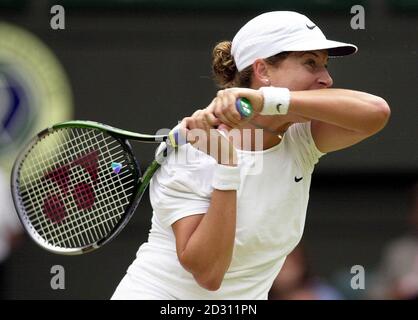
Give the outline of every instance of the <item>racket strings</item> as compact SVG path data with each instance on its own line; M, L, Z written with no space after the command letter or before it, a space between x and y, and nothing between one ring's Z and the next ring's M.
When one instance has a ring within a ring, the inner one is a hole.
M45 148L37 148L36 150L38 153L34 152L28 154L25 160L26 162L31 161L36 163L32 163L32 167L27 168L33 173L29 174L24 171L27 167L22 169L21 179L27 179L31 182L36 181L44 176L45 172L45 165L51 165L51 162L55 162L51 167L50 171L57 169L61 166L59 161L55 160L57 156L56 149L52 148L48 149L48 154L43 153L41 159L38 157L40 152L45 152ZM72 138L67 137L66 142L62 142L62 135L49 135L48 138L49 140L54 139L59 139L59 141L49 141L49 143L57 145L57 148L61 149L65 149L70 157L62 158L63 154L61 153L57 153L60 157L60 161L70 163L74 158L74 152L79 151L79 147L74 145L74 139L79 138L82 142L87 144L93 141L94 137L91 137L89 132L86 132L74 138L74 136L69 130L65 130L67 134L72 134ZM115 143L115 140L111 140L110 137L106 137L104 142L108 142L110 140L109 144ZM36 166L38 170L34 172L33 167ZM21 181L21 184L24 185L24 181ZM63 136L65 132L61 132Z
M110 231L114 224L110 226L106 223L105 224L105 231L97 230L85 227L84 225L88 225L91 221L91 223L99 224L99 219L93 216L90 221L86 221L85 216L82 215L77 218L74 215L72 219L67 225L68 227L66 234L71 234L71 239L75 237L75 241L82 232L78 230L84 230L86 233L87 241L94 242L95 239L99 239L104 237ZM100 200L95 202L108 210L112 210L112 205L120 205L120 203L114 202L108 202L103 205L102 201ZM73 204L73 206L67 208L68 212L73 212L75 208L75 204L74 199L70 196L71 201ZM58 230L48 230L45 230L43 236L51 236L53 232ZM50 224L44 220L39 223L44 223L43 228L44 228ZM73 244L74 246L78 246L82 245L82 241L77 241L79 242ZM39 224L34 221L32 224L36 228ZM65 238L61 240L68 241L70 238ZM101 218L104 222L110 221L105 219ZM97 198L100 198L101 193L99 193ZM91 233L93 230L94 234ZM75 224L75 227L72 225ZM59 230L61 232L63 230Z
M114 201L109 201L108 199L101 197L101 195L99 192L96 203L100 205L104 208L108 208L109 210L113 210L113 205L121 205L120 200ZM41 223L40 229L44 230L44 236L48 236L53 235L51 234L57 230L46 230L45 226L49 225L50 223L44 219L41 221L35 222L35 219L32 223L36 229ZM98 218L92 218L91 221L83 222L83 215L78 218L73 217L72 221L67 224L75 223L77 227L83 226L83 224L87 224L91 222L97 223L93 220L98 220ZM89 238L96 239L104 237L110 230L109 226L105 231L95 235ZM69 233L74 237L80 234L78 233L73 233L76 231L74 227L73 229L68 229ZM133 186L124 189L125 192L132 190ZM73 207L72 207L67 211L72 212ZM128 203L126 202L121 204L124 205ZM90 229L83 228L82 228L86 230ZM104 220L101 217L99 218Z
M101 237L101 234L98 235L94 229L95 234L94 236L91 232L86 234L87 236L87 241L89 240L88 238L93 239L98 236L100 235ZM73 228L69 230L74 234L74 231L78 229L79 229L80 225L79 225L75 227L77 228ZM74 219L70 222L76 222L76 224L80 224L80 222L78 221L74 221ZM80 233L75 233L75 237L76 236ZM76 146L79 146L81 144L76 144ZM80 181L80 179L75 180L78 181ZM89 228L88 231L91 231ZM96 222L98 221L94 221L92 222ZM109 227L106 228L109 229ZM62 232L62 230L59 231ZM79 241L78 241L79 243L81 242Z
M52 228L50 224L47 220L46 220L44 215L39 214L39 211L35 211L36 216L34 217L29 216L29 218L32 218L32 225L39 228L35 228L41 231L40 234L45 237L54 233L56 234L56 237L64 232L62 231L60 226L60 228ZM37 226L36 221L37 218L41 218L40 220L44 223L40 227ZM74 216L73 214L73 219L68 221L67 225L70 225L74 223L74 222L78 223L78 221L75 221ZM63 198L64 196L60 188L55 191L58 192L60 197ZM69 159L63 159L61 154L61 163L69 162ZM57 139L59 139L62 146L62 143L61 136L57 136ZM39 186L44 186L45 184L46 183L41 183L43 184ZM74 155L74 150L70 150ZM77 242L80 244L83 242L79 241ZM38 192L38 194L42 194L42 192ZM45 156L43 153L43 157L45 158ZM82 179L76 179L79 181ZM37 188L41 190L43 189L41 188ZM43 163L44 167L45 169L45 163L44 165ZM69 211L71 212L71 207ZM39 200L39 198L36 199ZM31 194L30 192L29 195ZM39 207L39 202L38 205Z
M43 218L45 218L40 220L43 220L43 225L41 226L45 229L40 231L44 231L44 235L45 235L45 231L47 228L50 233L51 233L51 228L49 223L47 223L47 221L44 216L41 215L38 217ZM62 194L62 193L61 189L57 189L58 192L60 197L64 196ZM62 232L62 230L58 230L61 232ZM53 232L55 230L53 229L52 229ZM39 207L39 202L38 205ZM36 223L35 226L36 228ZM44 156L45 158L45 155Z
M107 211L114 209L107 205L103 208L107 209L96 215L92 215L92 218L88 220L85 219L86 215L81 215L79 219L73 220L72 221L75 226L67 230L67 234L70 234L72 238L78 239L83 234L87 241L94 242L101 238L103 238L106 233L109 233L114 226L117 220L109 225L108 221L110 221L119 217L114 217L108 218ZM89 227L91 225L99 225L101 224L104 230ZM76 150L79 152L83 151L80 147L81 144L74 144L80 150ZM128 202L120 204L113 202L113 204L118 205L123 205ZM72 206L69 210L73 210ZM104 146L108 146L105 143ZM99 208L104 206L98 206ZM97 145L97 142L94 144ZM93 235L92 230L94 233Z
M108 215L107 211L103 211L98 215L94 216L89 220L86 221L83 216L72 221L76 224L74 228L68 229L66 234L71 236L63 239L64 242L74 238L76 239L84 233L88 242L92 243L105 237L112 229L118 221L121 216L112 216ZM116 197L113 202L101 196L107 192L112 192L112 189L107 188L105 184L106 189L98 189L104 192L98 192L98 198L103 198L95 202L101 206L101 207L110 211L116 206L123 207L129 203L129 198L130 194L125 193L134 187L132 186L122 189L124 195L123 199L127 201L122 202L120 197ZM110 176L107 175L103 177L112 181ZM110 150L108 149L108 145L104 145L110 155ZM131 174L127 176L125 175L122 180L133 175ZM115 184L113 181L113 187L116 188ZM74 209L72 206L69 210Z
M61 129L48 135L38 143L41 147L35 145L27 159L23 162L20 177L22 202L32 227L48 242L55 246L66 247L83 247L104 238L116 226L130 201L135 183L135 178L130 167L132 161L118 141L103 132L90 129ZM97 159L87 159L87 163L73 164L90 153L93 149L97 154ZM52 194L60 199L62 203L53 198L51 208L45 211L45 200ZM111 166L112 161L122 163L121 171L117 174L113 173ZM44 177L53 172L61 169L54 181ZM97 177L88 170L94 168L95 164L97 168ZM66 215L62 218L60 209L62 205ZM57 146L53 148L47 148L48 144ZM51 215L45 214L48 210L52 211ZM58 217L52 216L58 212Z
M30 218L32 213L33 214L37 214L36 210L34 213L33 212L33 210L29 210L29 206L26 211L27 214ZM120 179L123 180L127 178L125 177L129 177L132 175L128 174L128 175L124 172L122 172L126 174L121 174L118 176L122 178ZM113 153L113 157L115 157L117 155L123 153L120 151ZM77 182L83 181L81 180L83 179L79 179L73 178L70 180ZM120 157L113 160L124 162L123 161ZM99 164L101 165L103 164L104 166L104 160L99 160ZM114 148L115 150L118 145L116 147L106 150L110 153ZM49 181L43 181L42 184L42 186L47 185L47 182ZM60 189L58 189L60 193L60 196L64 196L63 195ZM22 196L22 200L26 200L26 196ZM30 196L31 194L32 193L27 194ZM126 193L125 196L127 197ZM109 177L109 175L106 176ZM125 188L124 191L126 191ZM103 190L98 190L101 191ZM99 195L101 194L100 192ZM72 209L71 207L70 210Z

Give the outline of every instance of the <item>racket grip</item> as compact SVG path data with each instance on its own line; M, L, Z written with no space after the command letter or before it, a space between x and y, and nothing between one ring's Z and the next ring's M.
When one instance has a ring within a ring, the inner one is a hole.
M242 118L247 118L252 116L253 112L253 108L249 100L245 98L238 98L235 103L237 111L239 112Z
M177 125L176 127L171 130L168 135L167 140L168 143L171 147L176 148L180 145L186 143L186 141L180 141L180 135L179 130ZM184 140L186 139L181 139Z

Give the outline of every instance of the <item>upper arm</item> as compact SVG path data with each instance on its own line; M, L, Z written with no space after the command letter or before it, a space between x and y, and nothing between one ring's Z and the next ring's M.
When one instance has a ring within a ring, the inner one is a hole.
M200 223L203 217L203 213L201 214L196 214L184 217L178 220L172 224L172 228L175 236L176 242L176 249L179 260L181 263L181 257L182 253L186 247L188 241Z
M324 153L328 153L334 151L346 148L355 144L367 138L369 135L342 128L334 125L316 120L311 120L311 131L313 139L318 150Z

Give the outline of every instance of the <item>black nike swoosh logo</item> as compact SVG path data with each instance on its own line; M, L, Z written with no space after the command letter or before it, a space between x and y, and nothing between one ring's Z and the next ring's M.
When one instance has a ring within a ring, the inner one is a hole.
M306 23L306 27L311 30L315 28L316 26L317 25L310 26L307 24Z
M281 114L281 113L280 109L281 105L280 103L276 105L276 108L279 114Z
M303 178L303 176L299 178L295 176L294 179L295 182L298 182L302 180Z

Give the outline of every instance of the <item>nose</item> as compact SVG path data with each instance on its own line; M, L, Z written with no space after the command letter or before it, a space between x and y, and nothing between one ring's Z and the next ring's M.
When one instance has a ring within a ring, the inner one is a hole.
M329 70L324 69L324 71L323 71L318 79L318 81L320 85L326 87L324 88L328 88L332 87L333 83L333 80L328 71Z

